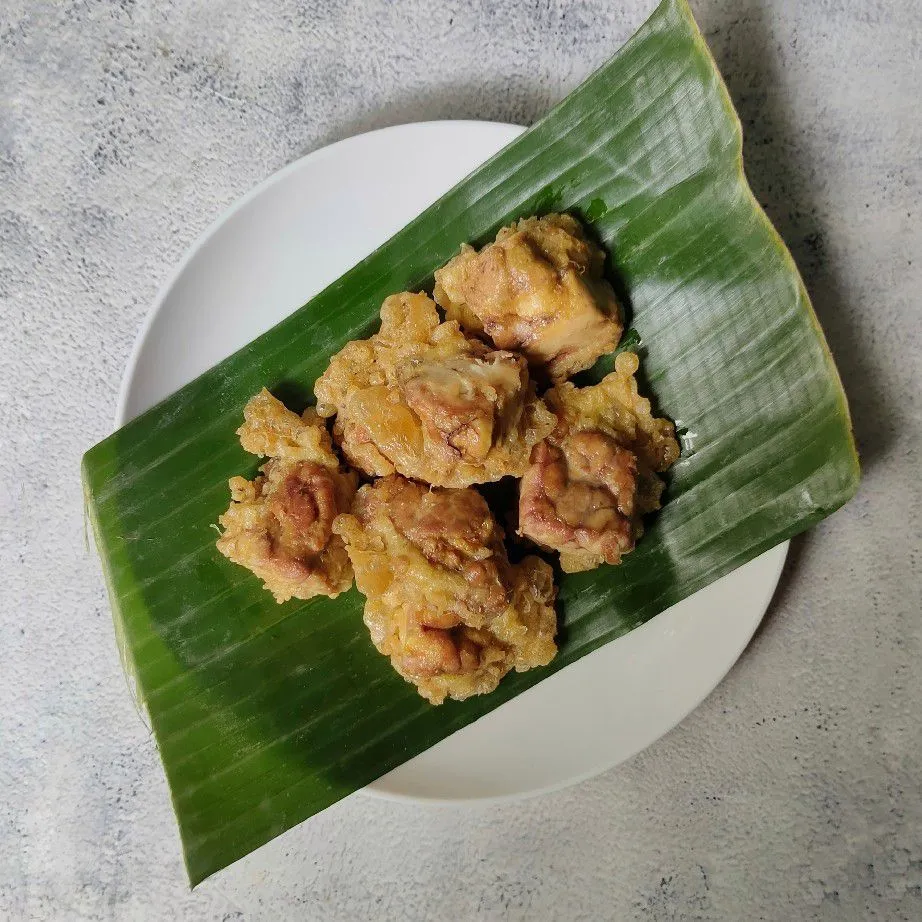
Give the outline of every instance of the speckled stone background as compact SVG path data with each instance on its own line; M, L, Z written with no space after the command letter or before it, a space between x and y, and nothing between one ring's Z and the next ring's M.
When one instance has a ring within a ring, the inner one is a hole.
M119 378L136 332L161 281L200 231L250 186L309 150L361 130L410 120L455 117L531 122L611 54L653 8L653 0L537 0L435 3L424 0L181 0L101 2L4 0L0 6L0 896L0 919L618 920L622 919L845 920L922 918L922 571L920 548L922 214L921 9L915 0L697 0L694 5L743 117L751 182L800 263L850 396L866 474L857 499L794 546L779 592L758 636L720 688L680 727L627 764L577 788L507 807L438 809L351 798L189 893L159 757L125 690L97 561L84 543L79 474L81 452L110 431Z

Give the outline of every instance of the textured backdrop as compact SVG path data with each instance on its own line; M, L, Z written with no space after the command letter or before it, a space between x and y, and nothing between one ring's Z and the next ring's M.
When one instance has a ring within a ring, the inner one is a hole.
M0 806L0 919L201 919L420 920L509 919L917 919L922 917L922 569L920 531L922 207L919 103L922 10L911 0L697 0L694 6L743 118L751 183L800 263L849 393L866 474L857 499L794 546L777 598L753 644L718 690L679 728L627 764L568 791L505 807L446 809L396 805L354 796L189 893L164 780L154 746L131 704L119 666L101 576L84 540L79 474L81 452L110 431L119 379L136 332L160 283L194 238L231 202L273 171L329 141L388 124L434 118L479 118L530 123L615 50L651 11L655 0L523 0L516 2L162 0L158 3L4 0L0 7Z

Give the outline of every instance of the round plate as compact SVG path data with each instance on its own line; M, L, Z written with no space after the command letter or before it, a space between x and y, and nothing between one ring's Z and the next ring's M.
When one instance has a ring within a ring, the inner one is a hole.
M312 153L274 175L239 201L194 245L158 297L135 346L123 380L117 414L119 425L139 414L285 317L356 263L522 130L512 125L461 121L411 124L360 135ZM786 543L761 556L623 637L550 678L370 785L366 790L383 796L442 801L505 798L560 787L593 775L635 754L671 729L711 692L743 651L764 614L777 583L787 551Z

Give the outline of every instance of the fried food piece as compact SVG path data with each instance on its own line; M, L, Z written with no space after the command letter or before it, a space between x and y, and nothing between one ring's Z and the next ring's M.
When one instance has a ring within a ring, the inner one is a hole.
M642 516L658 508L664 485L656 473L666 471L680 456L672 422L652 416L650 402L639 395L634 376L640 364L634 353L623 353L616 358L615 370L596 385L580 389L566 381L544 395L549 407L558 415L558 425L548 439L533 450L531 463L520 484L519 533L545 548L559 551L562 570L576 572L595 568L602 563L620 564L622 555L632 550L643 529Z
M560 551L562 568L567 572L593 568L602 562L619 563L622 554L633 549L635 538L635 500L637 488L637 466L634 454L622 448L611 437L596 431L573 433L556 446L546 441L534 449L531 466L522 481L520 489L520 532L542 546Z
M622 333L621 312L611 285L603 278L604 252L586 237L581 224L567 214L552 214L541 218L529 217L499 231L494 242L478 252L465 244L460 254L436 272L435 300L445 311L448 319L456 319L467 332L487 335L498 348L523 351L534 368L545 368L552 381L559 382L592 365L601 355L613 351Z
M315 386L319 413L325 417L336 415L333 434L349 462L369 475L384 476L397 473L439 486L462 487L524 473L532 447L554 428L554 417L536 396L524 359L509 352L492 350L478 340L466 338L456 322L440 323L435 303L424 294L403 293L386 298L381 310L381 330L369 339L350 342L334 358Z
M335 516L348 510L357 487L357 475L341 471L323 420L310 407L299 417L264 389L244 407L244 423L238 431L243 449L269 459L253 482L239 476L230 479L231 501L228 511L218 519L223 532L217 542L218 550L232 561L252 571L280 603L292 598L309 599L320 594L333 598L351 586L354 574L342 539L332 531Z
M351 514L338 517L333 530L345 539L359 589L367 596L364 619L378 652L390 657L393 668L433 704L441 704L447 696L459 700L494 690L503 676L511 670L523 671L549 663L556 653L556 617L553 606L556 592L551 567L534 556L515 566L509 563L503 543L503 534L482 497L473 489L430 488L394 475L359 490Z

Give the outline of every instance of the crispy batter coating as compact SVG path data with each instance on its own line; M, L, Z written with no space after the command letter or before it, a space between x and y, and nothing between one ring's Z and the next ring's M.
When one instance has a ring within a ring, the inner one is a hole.
M509 670L523 671L549 663L556 653L555 589L551 567L534 556L515 566L509 563L503 543L503 534L482 497L475 490L432 488L392 475L359 490L351 514L338 517L333 530L345 539L358 585L367 598L364 617L377 650L389 657L398 674L416 685L421 695L437 705L447 697L462 699L494 690Z
M569 215L555 213L541 218L531 217L499 230L495 242L478 251L464 245L460 254L436 272L435 298L449 319L457 319L466 331L488 336L498 348L523 351L534 368L545 368L552 381L561 381L591 366L600 356L615 349L622 331L621 312L611 285L603 278L604 252L586 237L581 224Z
M335 597L350 587L353 579L352 568L341 537L332 533L335 516L349 509L357 484L356 474L342 472L323 421L312 408L297 416L263 388L244 408L245 422L238 431L243 449L269 459L253 482L239 476L230 479L231 505L218 521L223 530L216 547L229 559L253 572L280 603L292 598L307 599L320 595Z
M672 422L652 416L650 402L639 395L634 376L640 363L633 352L617 356L615 370L597 385L580 389L566 381L544 395L549 407L558 415L558 425L546 441L534 449L530 465L520 484L519 532L544 548L560 551L561 568L567 573L593 569L603 563L618 564L642 533L642 516L658 508L664 484L656 473L666 471L680 456Z
M536 396L524 359L509 352L492 350L478 340L466 338L456 322L440 323L435 303L424 294L403 293L389 297L381 308L381 330L369 339L350 342L334 358L315 386L319 413L326 417L336 415L333 435L349 462L369 475L384 476L397 473L439 486L462 487L524 473L532 448L554 427L554 417Z

